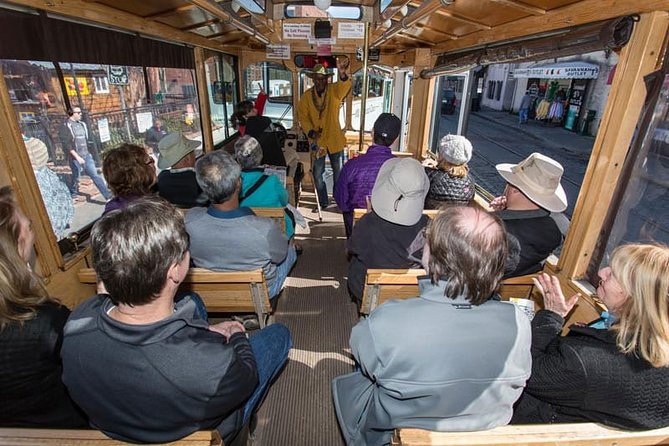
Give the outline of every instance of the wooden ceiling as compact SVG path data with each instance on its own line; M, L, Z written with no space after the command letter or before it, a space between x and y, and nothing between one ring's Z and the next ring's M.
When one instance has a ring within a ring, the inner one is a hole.
M384 13L380 15L378 0L334 0L334 4L363 5L365 20L370 22L371 37L370 42L381 47L384 53L399 53L416 48L429 48L435 54L481 45L629 14L657 10L669 10L669 0L426 0L422 1L392 0ZM242 8L235 12L230 0L7 0L8 2L117 27L184 43L225 51L248 49L263 49L267 43L282 43L282 23L296 19L285 19L283 14L285 3L279 0L266 0L266 14L251 14ZM301 50L311 50L307 42L289 41L293 47L305 46ZM288 4L313 5L312 1Z

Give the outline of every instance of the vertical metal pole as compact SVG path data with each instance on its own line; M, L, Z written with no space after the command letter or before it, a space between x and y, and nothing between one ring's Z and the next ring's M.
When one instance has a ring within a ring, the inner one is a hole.
M365 29L363 53L363 68L362 91L362 95L360 111L360 119L359 142L358 152L362 151L364 137L366 106L368 91L368 64L369 42L369 23L365 22Z

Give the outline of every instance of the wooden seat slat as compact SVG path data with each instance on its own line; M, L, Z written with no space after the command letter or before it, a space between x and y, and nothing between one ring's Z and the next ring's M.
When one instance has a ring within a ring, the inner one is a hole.
M65 445L80 446L111 446L132 444L110 438L100 431L94 430L47 429L9 428L0 428L0 446L33 445L61 446ZM218 431L198 431L178 441L162 444L173 446L223 446L223 442Z
M478 446L511 445L543 446L554 445L577 446L593 445L598 446L631 446L664 445L669 444L669 428L645 431L625 431L607 427L596 423L571 423L565 424L508 425L485 431L471 432L436 432L419 429L396 429L391 442L392 446L446 446L467 445Z
M264 327L272 311L269 299L269 290L262 269L247 271L221 272L208 270L201 268L191 268L180 286L180 290L198 293L204 302L209 312L232 313L243 313L252 312L258 315L261 327ZM96 286L97 280L94 269L87 268L79 270L78 275L80 283Z
M368 269L365 281L362 303L360 309L360 314L367 315L375 308L388 300L395 299L405 299L419 296L418 277L426 274L425 270L421 269ZM505 279L502 283L498 292L503 300L507 300L511 297L530 298L535 299L535 308L540 309L542 305L541 299L535 295L533 279L537 274L528 275Z

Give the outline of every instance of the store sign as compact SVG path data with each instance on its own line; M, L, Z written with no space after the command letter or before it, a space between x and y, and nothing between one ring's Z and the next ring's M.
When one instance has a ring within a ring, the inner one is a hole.
M111 138L108 119L106 118L100 118L97 122L100 141L103 143L111 140Z
M342 22L338 24L338 31L337 35L339 39L364 39L364 29L365 23L360 23Z
M151 112L144 112L138 113L136 115L137 126L140 133L142 133L152 127L153 123L153 116Z
M271 59L290 60L290 45L266 45L266 58Z
M65 83L67 94L70 96L77 96L77 88L75 88L75 82L73 77L67 77L67 76L63 78ZM76 77L77 85L79 92L79 94L84 95L88 95L90 94L86 78L84 77Z
M120 66L110 65L108 72L108 78L109 84L114 85L127 85L129 81L128 71L126 66Z
M370 48L368 51L368 62L378 62L380 59L380 48L376 47L377 48ZM362 61L364 57L364 51L363 47L356 47L356 60Z
M307 23L283 23L283 39L301 40L305 40L310 38L312 34L311 29L311 24Z
M576 65L574 66L565 65L561 66L534 67L530 68L519 68L514 70L513 74L514 78L531 78L554 79L596 79L599 74L599 67L595 65L581 66Z

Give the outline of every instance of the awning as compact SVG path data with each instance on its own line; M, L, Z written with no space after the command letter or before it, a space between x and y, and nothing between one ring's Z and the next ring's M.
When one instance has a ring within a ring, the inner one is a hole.
M599 74L599 66L594 64L578 61L564 62L550 64L530 66L525 68L518 68L513 71L513 78L536 78L559 79L596 79Z

